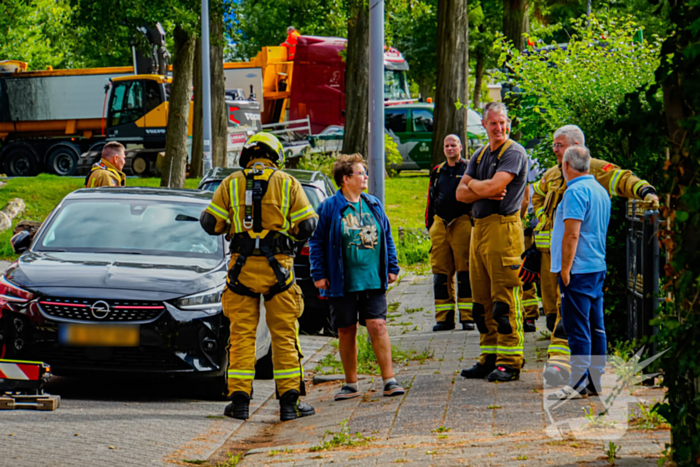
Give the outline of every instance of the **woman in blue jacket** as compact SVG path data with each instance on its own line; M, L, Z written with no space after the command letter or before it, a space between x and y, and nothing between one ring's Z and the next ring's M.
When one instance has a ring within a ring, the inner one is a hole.
M341 190L318 206L318 226L309 242L310 248L311 273L316 286L329 299L332 324L339 331L339 351L345 374L346 384L335 397L336 401L360 396L357 379L357 322L367 327L382 375L385 396L397 396L405 393L393 376L391 345L386 326L387 305L386 300L387 285L396 281L399 271L396 252L389 221L378 199L363 192L367 187L367 168L361 154L341 155L333 166L333 178Z

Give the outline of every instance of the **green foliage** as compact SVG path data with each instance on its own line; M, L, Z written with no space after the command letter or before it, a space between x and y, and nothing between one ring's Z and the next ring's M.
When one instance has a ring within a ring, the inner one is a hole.
M618 456L618 454L621 449L620 445L616 445L613 441L609 441L607 449L603 443L603 450L607 460L610 465L615 465L615 460Z
M540 137L533 153L543 167L551 167L557 162L551 149L554 130L566 124L577 124L583 131L592 156L634 171L636 175L654 184L658 182L663 156L660 146L662 139L653 137L660 131L639 132L640 125L647 126L658 121L660 96L654 85L654 72L659 63L659 39L654 37L642 43L634 42L633 35L639 26L630 18L603 17L591 16L589 27L583 17L572 22L573 34L566 50L555 46L549 51L530 51L521 54L502 40L501 60L509 70L508 75L499 72L500 79L518 87L521 92L515 96L516 107L510 111L518 120L523 143ZM605 293L606 330L610 340L620 339L626 332L626 297L618 293L625 288L626 248L625 204L624 200L616 199L613 203L612 215L608 232L606 259L608 266Z
M385 140L385 166L388 177L394 177L399 173L393 168L401 164L403 160L399 151L396 143L392 137L386 133L384 134Z
M414 229L404 228L402 238L397 244L397 253L400 264L408 266L415 264L429 262L429 255L431 244L430 239L424 229Z
M347 419L340 422L340 431L334 433L329 430L326 431L320 444L312 447L309 450L313 452L325 450L331 450L340 447L349 447L362 446L367 444L373 440L373 438L363 436L360 432L350 433L347 424L348 420ZM326 437L330 435L332 436L327 442Z
M658 406L650 407L641 402L636 404L641 413L636 416L632 415L630 418L630 422L634 423L634 428L641 430L653 430L661 428L668 428L667 421L658 412Z
M323 173L333 180L332 175L332 169L337 157L337 154L315 153L308 153L308 152L300 156L297 168L299 169L306 170L319 171Z
M242 461L244 457L244 453L242 452L235 455L235 456L231 453L227 453L229 459L223 462L218 462L215 467L234 467L238 466L241 461Z

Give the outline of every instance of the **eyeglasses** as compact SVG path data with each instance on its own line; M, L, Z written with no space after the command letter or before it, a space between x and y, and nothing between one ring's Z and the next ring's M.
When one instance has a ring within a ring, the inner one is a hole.
M368 177L368 172L364 171L361 171L357 172L351 172L350 175L359 175L364 177Z
M552 147L554 150L559 149L566 147L566 145L561 143L554 143L552 146Z

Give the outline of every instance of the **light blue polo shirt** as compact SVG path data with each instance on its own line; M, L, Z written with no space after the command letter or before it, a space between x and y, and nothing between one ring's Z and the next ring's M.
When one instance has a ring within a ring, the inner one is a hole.
M582 221L577 249L575 254L571 272L575 274L580 274L606 271L605 253L606 249L606 238L611 210L611 201L608 193L596 180L592 175L584 175L571 180L556 211L551 240L551 273L561 273L562 251L562 245L565 227L564 221L568 219L576 219Z

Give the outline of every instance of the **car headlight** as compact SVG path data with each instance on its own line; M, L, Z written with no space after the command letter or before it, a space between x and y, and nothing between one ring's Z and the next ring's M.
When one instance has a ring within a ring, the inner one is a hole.
M225 285L218 288L212 289L175 300L175 306L180 309L185 310L196 311L209 310L217 308L221 305L221 298Z

